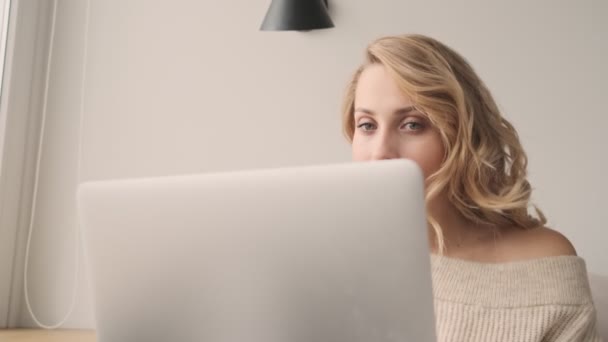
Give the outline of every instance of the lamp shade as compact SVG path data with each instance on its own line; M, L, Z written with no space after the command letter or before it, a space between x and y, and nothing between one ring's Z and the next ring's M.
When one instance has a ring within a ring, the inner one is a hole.
M286 31L290 30L305 31L319 29L332 28L334 25L327 11L327 0L273 0L268 11L261 27L261 31Z

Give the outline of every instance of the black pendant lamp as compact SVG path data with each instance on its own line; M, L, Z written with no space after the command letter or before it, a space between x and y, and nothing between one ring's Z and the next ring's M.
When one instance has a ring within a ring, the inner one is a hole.
M327 0L273 0L267 13L261 28L262 31L287 31L291 30L302 31L330 28L335 27L327 11Z

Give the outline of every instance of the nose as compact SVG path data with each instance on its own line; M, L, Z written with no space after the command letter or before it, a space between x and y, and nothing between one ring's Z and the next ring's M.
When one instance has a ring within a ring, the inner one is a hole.
M398 143L397 139L389 133L385 133L379 134L371 155L372 160L378 160L395 159L400 158L399 154Z

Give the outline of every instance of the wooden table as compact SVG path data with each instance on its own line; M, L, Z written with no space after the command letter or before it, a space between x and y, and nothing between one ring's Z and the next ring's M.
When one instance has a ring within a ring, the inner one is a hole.
M0 329L0 342L96 342L95 332L90 330L53 330L31 329L12 329L4 330Z

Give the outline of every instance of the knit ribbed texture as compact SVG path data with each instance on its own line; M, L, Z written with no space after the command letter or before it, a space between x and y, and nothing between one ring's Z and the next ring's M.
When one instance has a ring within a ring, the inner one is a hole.
M489 264L460 260L433 255L431 258L438 342L474 342L511 341L523 342L576 341L602 341L596 334L596 319L584 259L574 256L551 257L519 262Z

